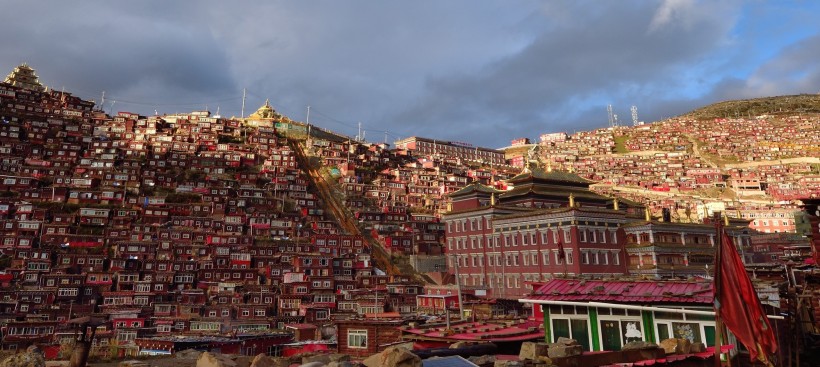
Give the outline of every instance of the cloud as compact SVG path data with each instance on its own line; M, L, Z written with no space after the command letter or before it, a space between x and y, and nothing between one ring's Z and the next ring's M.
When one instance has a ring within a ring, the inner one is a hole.
M246 114L269 98L276 109L294 119L303 119L310 104L312 123L354 136L360 121L370 138L380 141L387 130L390 139L412 135L471 142L485 146L504 146L514 137L535 137L546 132L591 129L607 125L606 106L611 103L623 122L629 119L629 106L638 105L641 121L667 117L713 101L765 93L815 92L819 77L812 57L818 52L817 27L805 21L806 9L771 3L693 0L641 1L521 1L510 7L506 2L422 1L343 2L318 0L309 2L275 1L126 2L90 1L81 6L57 1L8 3L0 15L0 65L9 70L24 60L37 69L43 83L98 100L103 89L116 108L144 113L178 112L219 106L223 115L240 115L242 90L247 89ZM760 28L774 17L790 37L777 37ZM37 15L37 23L22 15Z
M497 142L506 128L493 135L492 128L476 128L499 126L515 127L510 139L521 136L534 137L543 132L585 129L599 127L606 123L605 105L620 103L625 110L623 117L628 116L629 104L641 103L651 104L690 82L681 78L681 71L710 57L723 43L732 27L731 18L705 10L689 13L685 26L668 26L653 32L646 31L658 10L640 3L625 7L618 3L588 15L584 4L562 9L563 14L585 21L546 29L521 51L486 67L478 73L431 78L426 85L426 92L415 105L395 115L394 120L418 127L421 132L456 137L465 133L462 129L442 129L442 124L451 123L459 127L469 122L471 132L490 130L489 134L476 138L484 143ZM589 119L596 110L600 112L597 119Z

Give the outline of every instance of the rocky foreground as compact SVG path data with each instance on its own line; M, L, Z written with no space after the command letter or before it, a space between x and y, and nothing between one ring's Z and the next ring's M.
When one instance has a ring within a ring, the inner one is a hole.
M249 356L192 350L181 351L170 357L121 361L115 367L363 367L423 367L422 358L403 346L394 346L361 361L351 360L350 356L343 354L306 354L290 357L273 357L263 354ZM575 339L561 338L555 343L531 342L523 343L518 356L497 357L493 355L473 356L466 359L480 367L552 367L558 365L566 365L574 359L578 362L590 356L582 354L582 348ZM583 360L594 365L603 365L627 361L651 360L673 354L686 355L703 352L707 349L702 343L691 343L686 339L666 339L658 345L641 341L631 342L618 352L598 354L595 360ZM36 347L30 347L24 352L12 355L0 361L0 367L68 367L68 361L46 361L42 351ZM93 367L113 367L113 364L89 364Z

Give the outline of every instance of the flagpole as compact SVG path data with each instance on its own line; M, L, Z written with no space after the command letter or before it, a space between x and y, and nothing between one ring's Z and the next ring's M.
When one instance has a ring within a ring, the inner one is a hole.
M720 217L720 213L715 213L713 217L715 225L716 235L718 242L717 247L715 250L715 257L713 283L715 298L713 305L715 313L715 338L714 363L715 367L722 367L722 363L721 359L722 355L722 351L724 328L720 315L719 303L720 301L719 296L721 293L721 275L720 268L722 252L722 222ZM728 357L726 361L730 361Z

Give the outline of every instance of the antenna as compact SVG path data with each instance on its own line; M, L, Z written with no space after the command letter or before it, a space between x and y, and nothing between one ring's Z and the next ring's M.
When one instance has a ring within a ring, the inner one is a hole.
M608 122L609 127L615 127L617 123L615 115L613 113L612 105L610 104L607 106Z
M244 119L244 115L246 96L246 90L244 87L243 90L242 102L241 113L241 118Z
M639 125L638 116L638 111L637 106L633 105L631 108L632 121L634 127Z

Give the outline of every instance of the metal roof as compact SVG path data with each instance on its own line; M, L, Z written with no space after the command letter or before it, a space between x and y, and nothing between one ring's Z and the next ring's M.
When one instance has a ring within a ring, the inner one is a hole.
M523 297L527 300L582 301L632 303L642 304L651 303L674 303L711 305L713 301L712 284L708 282L681 281L621 281L566 279L553 279L536 288L533 294Z
M467 360L460 356L449 356L443 357L429 358L422 361L422 366L425 367L477 367L479 366Z

